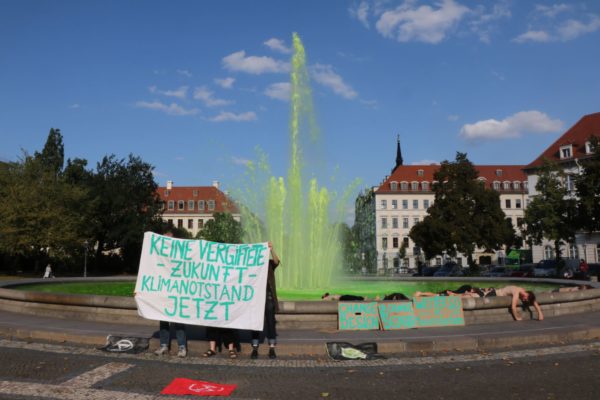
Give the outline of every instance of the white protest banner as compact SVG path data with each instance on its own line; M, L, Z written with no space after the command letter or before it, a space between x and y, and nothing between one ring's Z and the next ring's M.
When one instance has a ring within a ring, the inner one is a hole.
M268 243L244 244L228 244L197 240L178 239L149 232L145 232L139 270L135 290L135 297L139 315L147 319L169 321L197 325L255 330L262 331L263 325L269 258Z

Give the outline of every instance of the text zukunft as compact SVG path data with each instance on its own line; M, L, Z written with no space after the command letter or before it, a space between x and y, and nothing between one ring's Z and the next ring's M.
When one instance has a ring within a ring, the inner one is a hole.
M218 243L199 240L184 240L163 236L148 232L145 236L136 289L136 300L140 315L152 319L161 319L206 325L219 326L220 322L226 326L233 326L237 324L259 326L252 316L248 317L248 312L255 312L259 315L263 314L265 289L269 255L267 243L249 244L232 244Z

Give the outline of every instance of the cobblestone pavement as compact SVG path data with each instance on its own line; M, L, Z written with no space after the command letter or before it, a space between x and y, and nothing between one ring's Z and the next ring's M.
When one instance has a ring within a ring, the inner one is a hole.
M322 357L286 358L249 360L246 353L236 360L230 360L221 355L208 359L193 357L182 359L174 357L157 357L150 353L137 355L108 354L86 346L75 347L62 345L0 340L0 399L159 399L182 398L158 395L175 376L238 385L230 399L317 399L321 398L344 399L396 398L411 399L446 399L483 396L487 399L596 399L600 397L600 378L597 371L600 366L600 342L595 342L488 353L461 353L425 355L399 355L380 360L334 362Z

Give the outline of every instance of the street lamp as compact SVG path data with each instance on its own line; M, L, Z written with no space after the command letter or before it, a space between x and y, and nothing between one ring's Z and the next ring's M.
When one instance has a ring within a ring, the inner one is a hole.
M88 248L88 242L86 239L84 242L84 271L83 276L84 278L87 277L87 266Z

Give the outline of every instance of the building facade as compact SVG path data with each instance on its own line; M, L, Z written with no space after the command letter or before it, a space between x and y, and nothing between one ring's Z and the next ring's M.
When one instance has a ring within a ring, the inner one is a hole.
M214 181L212 186L173 186L173 181L168 181L166 187L158 187L158 193L161 199L164 203L164 207L162 217L165 222L168 222L179 228L184 228L194 236L200 231L209 220L213 219L214 212L230 212L235 220L240 221L240 214L239 210L233 201L223 192L219 188L219 181Z
M564 184L571 196L576 196L575 185L575 177L580 174L587 159L591 158L594 154L591 144L591 136L600 137L600 112L584 116L573 126L564 133L532 162L523 168L527 175L529 191L528 196L532 198L537 195L536 186L539 177L538 170L547 161L557 164L565 174ZM565 243L561 249L561 256L565 258L584 259L589 263L595 263L600 262L600 232L587 233L583 232L578 232L573 243ZM534 245L531 250L534 263L543 259L551 259L556 257L553 244L545 240L541 245Z
M415 269L420 262L438 265L444 262L444 254L430 260L425 260L422 253L409 237L409 233L412 227L424 219L428 212L428 208L434 203L435 197L432 187L435 183L434 174L440 166L436 164L428 165L403 165L399 140L398 142L396 165L392 171L374 191L375 215L375 232L377 267L378 273L388 273L392 271ZM475 165L480 180L488 187L499 192L502 209L517 231L527 205L529 182L520 165ZM479 260L481 256L493 263L504 257L504 252L485 253L481 250L474 253L474 259ZM459 264L466 265L466 257L459 254L454 260Z

